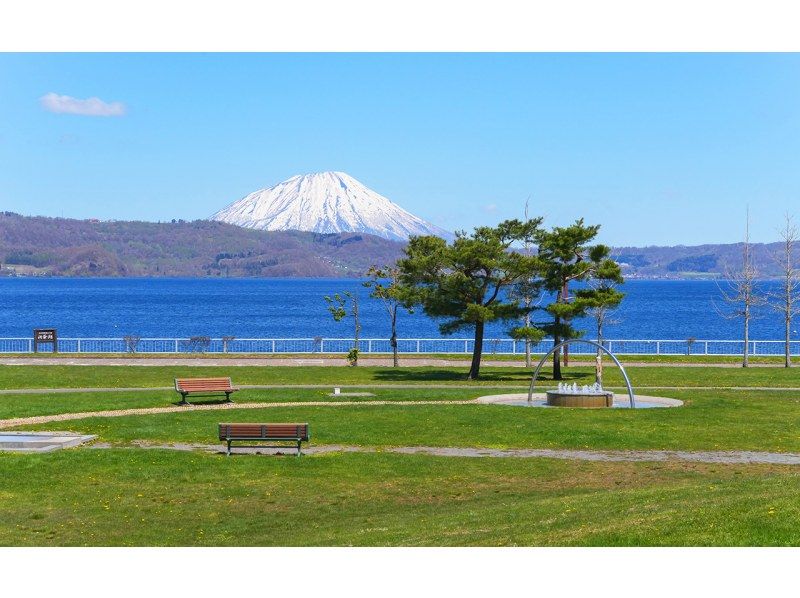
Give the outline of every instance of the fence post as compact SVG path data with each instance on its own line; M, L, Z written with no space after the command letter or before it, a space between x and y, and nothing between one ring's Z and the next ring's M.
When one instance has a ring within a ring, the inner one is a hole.
M708 341L704 341L704 354L707 355L708 355Z
M609 346L607 348L610 354L612 351L612 341L608 340L610 341L607 341L608 345Z
M175 339L174 340L174 352L177 353L179 352L179 342L177 338Z
M420 341L421 340L417 339L416 346L416 353L420 353Z
M80 353L81 353L81 340L79 337L77 340L77 352Z
M368 342L367 353L372 353L372 341L371 338Z
M274 354L276 350L276 343L274 339L271 342L272 353Z
M324 339L320 339L320 352L321 354L324 353Z
M33 351L33 343L32 339L29 338L28 341L28 353L32 353Z
M656 341L656 355L660 355L660 341Z

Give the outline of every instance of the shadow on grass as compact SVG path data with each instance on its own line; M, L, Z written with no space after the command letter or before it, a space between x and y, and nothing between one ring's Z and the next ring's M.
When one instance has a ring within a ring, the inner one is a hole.
M235 401L229 401L225 399L195 400L191 400L188 402L184 402L180 400L172 401L170 405L177 406L185 406L212 405L231 404Z
M387 369L375 370L374 376L377 381L386 382L470 382L467 378L468 368L461 371L450 369L437 369L433 368L417 369L397 368ZM532 371L518 367L515 371L486 369L482 371L478 382L491 382L529 383L532 376ZM587 373L562 371L563 381L578 381L587 378ZM538 379L543 381L552 380L552 374L548 372L541 372Z

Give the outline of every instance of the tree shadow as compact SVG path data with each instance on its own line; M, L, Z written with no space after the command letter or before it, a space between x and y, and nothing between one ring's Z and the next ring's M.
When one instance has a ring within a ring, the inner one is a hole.
M467 375L468 369L463 370L428 368L424 369L396 368L382 368L374 372L375 380L383 382L461 382L468 383ZM526 384L530 382L533 371L525 368L517 368L513 370L505 369L501 370L487 369L481 372L478 382L507 383L513 383ZM593 374L566 371L562 371L563 381L578 381L593 378ZM552 372L541 372L537 381L545 381L552 380Z

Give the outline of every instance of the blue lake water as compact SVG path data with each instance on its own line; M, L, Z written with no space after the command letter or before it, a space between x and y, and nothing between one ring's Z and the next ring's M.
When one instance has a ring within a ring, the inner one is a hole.
M62 337L120 337L129 333L144 337L235 336L240 338L353 337L350 322L335 323L327 311L323 296L346 290L358 291L361 299L362 337L387 338L389 331L389 321L382 303L369 299L368 292L358 281L337 279L106 279L0 278L0 337L30 337L33 327L55 327ZM714 281L635 281L628 282L620 288L628 295L606 328L606 338L629 339L738 339L741 333L741 322L728 320L718 314L713 302L720 304L720 290ZM436 338L440 336L436 323L421 313L401 313L398 319L398 335L405 338ZM759 318L752 323L752 339L782 339L782 322L779 314L762 309ZM489 326L487 338L506 337L508 325ZM452 335L457 338L468 338L471 333L465 331ZM580 325L591 332L593 323L586 321ZM775 288L776 283L764 283L765 287Z

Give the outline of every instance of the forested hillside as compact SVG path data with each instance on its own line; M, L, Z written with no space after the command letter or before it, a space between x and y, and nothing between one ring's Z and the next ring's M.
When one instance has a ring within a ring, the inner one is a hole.
M153 276L311 277L361 277L371 265L392 264L402 253L403 243L361 233L322 234L296 231L260 231L212 221L158 223L121 221L106 222L46 217L26 217L6 212L0 214L0 258L3 275L101 276ZM611 254L622 266L625 278L716 278L741 264L742 244L660 247L618 247ZM762 278L779 277L781 244L752 244L753 259Z
M7 212L0 215L0 258L4 275L104 276L144 276L329 277L359 277L373 264L392 264L402 252L402 243L357 233L321 234L290 231L284 232L259 231L211 221L160 223L119 221L105 222L43 217L25 217Z

